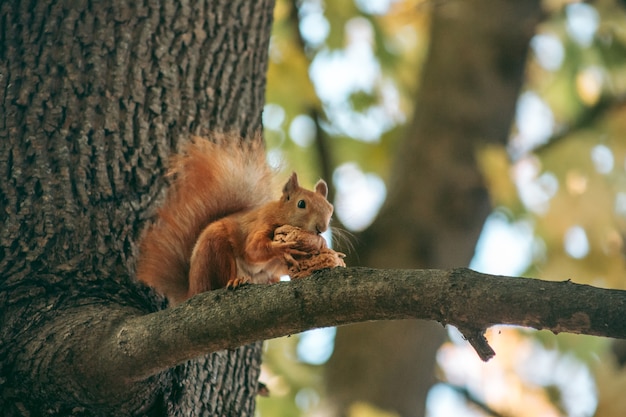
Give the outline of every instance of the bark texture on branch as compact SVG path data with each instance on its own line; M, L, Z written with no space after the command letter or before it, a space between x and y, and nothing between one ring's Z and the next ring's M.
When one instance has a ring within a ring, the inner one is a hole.
M603 289L567 281L559 282L486 275L465 268L448 270L381 270L361 268L337 268L295 281L270 285L250 285L231 290L220 290L203 293L176 307L146 316L139 316L123 321L94 355L106 365L104 369L116 370L111 380L139 380L206 352L234 348L251 342L298 333L307 329L375 320L426 319L457 326L485 361L494 355L483 334L488 327L499 324L516 325L549 330L555 333L564 332L621 338L626 338L626 322L622 319L626 301L626 291Z

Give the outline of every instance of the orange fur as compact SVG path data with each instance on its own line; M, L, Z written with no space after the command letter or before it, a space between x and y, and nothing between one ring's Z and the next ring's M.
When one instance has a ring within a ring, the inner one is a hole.
M226 215L255 207L267 202L271 197L273 175L265 160L262 140L259 136L250 143L241 144L237 141L226 140L224 136L215 134L211 139L221 142L217 144L201 138L192 138L180 154L172 158L168 174L173 180L162 208L158 211L156 220L146 231L141 239L137 270L138 279L165 295L172 301L178 302L187 298L189 265L192 251L198 236L208 224Z
M261 283L275 282L291 268L298 266L293 256L305 253L297 242L273 242L275 228L288 224L315 233L320 233L328 228L333 207L326 199L327 187L325 182L319 180L314 192L300 188L295 172L285 185L280 200L270 201L273 175L266 162L261 137L246 145L215 136L222 144L217 144L198 138L191 141L179 156L173 158L169 174L174 179L163 206L158 212L156 221L146 231L141 241L137 270L138 279L165 295L173 306L198 293L224 287L236 286L244 282Z

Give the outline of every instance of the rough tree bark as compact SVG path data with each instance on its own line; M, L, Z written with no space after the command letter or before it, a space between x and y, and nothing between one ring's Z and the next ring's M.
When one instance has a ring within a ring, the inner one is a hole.
M489 197L475 158L478 148L487 144L506 145L523 76L528 45L541 15L540 1L479 0L473 1L432 2L431 42L421 75L414 113L405 139L399 147L388 189L388 198L376 221L357 241L363 243L355 249L363 265L380 268L450 268L468 265L485 219L490 210ZM446 334L441 327L427 322L405 321L361 324L338 329L334 352L327 367L328 391L340 416L354 401L366 401L384 409L394 410L403 416L424 416L427 392L434 381L435 354Z
M233 130L247 136L260 129L264 100L267 53L274 1L270 0L250 2L241 0L136 2L123 0L91 1L0 1L0 324L0 407L3 415L211 415L253 415L261 352L260 343L201 357L141 381L126 381L106 372L92 354L120 321L157 310L163 303L133 281L137 236L158 203L165 185L161 178L169 156L180 139L207 129Z

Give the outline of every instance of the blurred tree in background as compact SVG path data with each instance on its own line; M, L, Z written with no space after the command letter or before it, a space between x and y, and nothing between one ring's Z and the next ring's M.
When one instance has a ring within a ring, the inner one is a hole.
M272 161L287 161L311 182L321 176L332 179L337 221L354 235L350 263L384 267L448 267L466 264L485 272L561 279L613 288L626 289L623 240L626 230L626 12L623 1L603 0L594 2L485 0L399 1L338 0L334 2L279 0L276 4L264 122ZM261 416L325 415L336 409L349 416L423 415L426 397L426 415L589 416L622 416L626 408L622 393L626 387L624 346L607 339L500 328L487 335L497 352L496 358L484 365L454 330L427 323L399 322L316 331L267 343L262 379L270 386L271 398L258 401Z

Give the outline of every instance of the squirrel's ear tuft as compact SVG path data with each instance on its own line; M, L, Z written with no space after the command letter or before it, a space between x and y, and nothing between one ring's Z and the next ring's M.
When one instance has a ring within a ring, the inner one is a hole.
M325 198L327 197L328 193L328 188L327 183L323 180L320 179L316 184L315 187L315 191L320 194Z
M297 173L293 172L283 189L283 194L288 196L299 188L299 182L298 184Z

